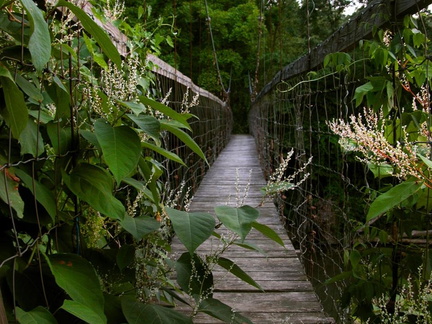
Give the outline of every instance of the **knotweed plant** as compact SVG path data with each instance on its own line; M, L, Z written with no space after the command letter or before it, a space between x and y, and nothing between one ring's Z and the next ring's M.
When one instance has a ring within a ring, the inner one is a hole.
M356 158L370 167L380 167L385 168L389 174L403 180L412 177L424 182L427 187L432 188L432 180L428 171L424 167L424 160L419 155L427 154L428 146L425 144L417 142L410 142L409 135L405 126L401 126L402 139L393 144L389 141L388 130L382 111L377 113L368 108L364 108L363 112L357 115L351 115L348 122L342 119L329 121L328 125L333 132L340 136L339 144L347 151L359 152L361 154ZM421 128L428 133L426 123L422 123ZM389 166L392 168L389 172Z
M401 324L405 323L426 324L432 323L432 314L430 311L430 305L432 298L432 278L423 283L420 283L409 276L406 283L402 286L394 304L394 310L389 311L389 306L388 304L389 296L384 295L374 300L374 304L376 308L376 312L382 323L387 324ZM419 272L421 275L421 268Z
M291 149L287 154L285 158L281 156L281 161L279 165L276 169L270 176L266 186L264 188L265 197L271 197L276 194L289 190L293 190L298 187L309 177L310 173L306 172L307 167L311 164L313 158L312 156L301 166L292 173L288 173L289 164L294 154L294 149ZM302 177L299 179L300 175Z

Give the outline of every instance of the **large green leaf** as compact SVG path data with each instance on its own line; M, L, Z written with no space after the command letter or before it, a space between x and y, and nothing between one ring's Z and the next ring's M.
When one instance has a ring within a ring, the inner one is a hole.
M65 300L61 308L75 316L80 319L90 324L103 324L107 323L107 320L105 314L100 312L99 310L95 310L90 306L86 304L72 300Z
M145 105L141 103L132 102L128 101L124 101L118 100L118 104L119 103L129 109L137 116L146 111L147 109Z
M421 182L413 181L405 181L395 186L386 192L377 197L372 203L369 208L366 218L367 223L380 215L385 213L391 209L397 206L405 200L412 196L415 192L421 188L422 184Z
M53 76L53 81L50 85L45 88L49 94L50 98L54 101L56 109L56 113L55 117L57 121L63 118L68 118L70 115L70 108L71 110L70 103L70 96L66 86L61 81L58 76Z
M142 147L144 147L150 149L161 155L166 157L167 158L180 164L185 165L185 164L180 157L176 154L166 150L161 147L157 146L147 142L143 142L141 143Z
M82 311L82 316L86 316L86 320L91 319L95 321L88 321L88 323L106 323L107 321L104 312L104 297L100 285L99 279L93 267L88 261L77 255L73 254L56 254L48 257L49 265L52 273L58 286L65 290L66 292L74 302L66 302L62 307L76 315Z
M125 244L121 246L121 247L118 251L116 258L116 262L118 266L118 267L121 271L131 265L134 264L135 256L135 246L131 244Z
M84 11L71 3L65 0L59 0L56 5L60 7L62 6L66 7L71 10L74 14L80 21L85 30L94 38L101 48L105 55L119 67L120 67L121 63L121 58L119 53L117 49L109 37L102 28L97 25Z
M10 205L16 212L18 218L22 218L24 210L24 202L21 197L18 190L18 182L19 180L15 178L11 169L6 168L0 172L0 197L5 203ZM3 165L3 163L0 164Z
M36 123L30 118L29 118L26 126L21 133L19 137L19 140L21 148L21 155L29 154L35 157L39 156L45 152L43 139L41 133L40 133Z
M379 178L389 177L393 175L393 168L390 164L384 163L379 163L381 164L375 163L368 163L367 165L369 169L374 175L374 177Z
M227 305L216 299L211 298L207 298L200 303L198 311L205 313L222 321L225 323L240 324L252 324L252 322L247 318L238 313L235 312L233 308Z
M20 324L57 324L57 320L54 317L46 308L39 306L32 310L27 312L22 309L18 307L16 309L16 313L17 319Z
M16 82L17 84L28 97L36 102L41 103L44 99L44 98L40 90L32 83L23 77L19 74L16 74Z
M132 173L138 163L141 152L141 142L136 132L127 126L113 127L104 121L102 120L97 120L94 126L97 139L101 147L106 162L118 184L125 177Z
M53 148L55 153L59 155L64 154L70 149L71 141L71 132L70 128L63 128L60 123L51 122L46 125L46 129Z
M217 264L225 269L245 282L263 291L262 287L251 277L245 272L236 264L232 261L228 259L221 257L220 256L217 260Z
M166 116L171 118L176 121L181 123L186 128L190 130L191 130L189 123L186 121L193 115L187 114L181 114L163 104L149 98L140 95L139 99L142 103L151 107L161 112Z
M210 237L215 227L215 220L211 214L202 212L190 213L169 208L165 209L172 223L174 231L179 239L190 253L193 254L196 249L206 240Z
M212 297L213 285L213 275L208 266L196 253L192 255L188 252L184 252L176 262L177 282L182 290L193 296L196 301L201 300L203 296Z
M133 178L125 178L121 181L129 185L142 192L146 198L153 202L153 203L157 203L154 200L153 193L145 186L148 184L142 181L139 181Z
M51 39L48 27L48 25L45 20L41 11L33 0L20 0L27 13L28 19L30 23L31 33L30 39L28 45L29 50L31 54L32 61L37 71L41 71L45 66L49 60L51 55Z
M259 217L259 211L252 207L246 205L238 208L227 206L219 206L215 207L215 211L218 218L223 224L226 227L239 235L243 242L252 227L253 222Z
M366 82L368 83L364 84L363 85L356 88L354 98L355 96L356 106L356 107L360 105L362 103L364 96L374 89L374 88L371 82Z
M285 245L283 241L279 235L271 228L264 224L259 223L257 222L253 222L252 225L252 227L268 238L275 242L283 247L285 247Z
M28 119L28 112L23 93L22 93L13 80L10 76L9 72L3 68L0 67L0 79L3 89L5 104L5 109L1 113L12 132L14 138L18 139L22 131L26 128Z
M120 222L121 226L128 232L133 235L136 240L140 240L147 235L156 230L160 227L160 223L153 218L147 216L133 217L126 215Z
M152 116L146 115L140 115L138 116L131 114L126 115L142 130L148 135L155 141L156 145L160 146L160 124L159 120Z
M55 221L56 213L56 202L54 197L54 193L52 191L22 170L16 169L16 174L23 182L36 198L36 199L46 210L50 216L53 222Z
M193 324L192 320L184 315L172 309L158 305L152 304L144 304L131 297L123 297L121 301L122 309L125 316L129 324L166 324L170 323L181 324Z
M265 256L266 255L267 255L266 251L259 247L255 244L247 241L243 241L235 240L233 243L233 244L243 248L249 250L255 251Z
M168 121L161 121L161 129L169 131L177 137L184 143L194 152L205 161L207 162L206 158L200 147L197 144L189 135L179 128L174 126Z
M125 209L121 202L114 197L112 193L113 189L113 179L105 170L93 165L83 163L74 169L70 175L63 173L63 180L71 191L78 197L103 214L115 219L123 219L125 214Z

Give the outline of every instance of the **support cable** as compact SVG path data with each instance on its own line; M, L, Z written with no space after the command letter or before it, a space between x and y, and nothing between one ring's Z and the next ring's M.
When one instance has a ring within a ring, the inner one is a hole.
M219 81L225 96L227 99L230 89L231 88L226 89L225 87L222 79L218 61L216 49L211 25L211 19L209 13L208 5L207 0L205 0L205 4L207 17L207 21L209 28L209 32L211 40L212 45L213 55L217 71ZM230 79L230 83L231 85L231 81Z
M256 65L255 73L251 91L251 101L254 101L256 97L257 93L258 77L259 71L259 67L261 52L261 40L263 32L264 10L263 11L264 4L264 0L262 0L260 6L260 12L258 26L258 37Z

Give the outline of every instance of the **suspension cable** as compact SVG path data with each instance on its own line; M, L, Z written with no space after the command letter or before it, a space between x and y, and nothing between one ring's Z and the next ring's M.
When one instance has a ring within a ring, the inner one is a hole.
M208 5L207 0L205 0L205 4L207 17L207 21L209 28L209 32L211 40L212 45L213 55L217 71L219 81L225 96L228 97L228 96L230 89L227 90L225 87L222 79L217 56L212 29L211 24L211 19L209 13ZM230 79L230 83L231 85L231 81Z
M258 77L259 71L259 67L261 52L261 40L263 32L264 11L263 8L264 4L264 0L261 0L258 27L258 39L257 50L256 67L255 71L254 80L252 84L250 92L251 92L251 101L255 101L254 100L257 94Z

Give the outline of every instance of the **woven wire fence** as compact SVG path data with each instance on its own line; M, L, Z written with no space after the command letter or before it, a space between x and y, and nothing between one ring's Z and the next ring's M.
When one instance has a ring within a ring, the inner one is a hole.
M313 159L309 168L310 176L296 191L288 192L278 196L276 201L294 244L300 251L300 257L304 264L308 275L316 285L323 304L330 309L338 310L337 297L343 287L336 285L332 288L321 284L326 280L343 271L343 250L352 239L345 234L352 233L348 214L361 212L357 203L362 194L359 189L365 175L363 166L353 161L347 161L335 138L326 125L326 121L332 118L341 118L355 112L352 102L348 99L355 86L356 82L346 82L343 75L335 75L324 79L317 83L305 82L290 91L276 89L255 103L250 115L251 129L257 143L260 161L267 176L271 175L289 150L295 148L295 158L291 161L289 169L293 172L297 169L312 155ZM281 86L286 89L301 82L302 77Z
M325 311L335 318L338 323L351 323L350 310L342 307L340 302L344 291L350 283L343 280L334 282L329 280L346 271L346 254L344 259L344 251L351 249L355 241L365 234L356 230L359 221L364 221L370 203L367 194L369 188L380 189L385 185L374 178L366 166L355 159L354 155L342 150L338 142L338 136L331 132L326 122L335 119L349 120L349 116L361 113L364 106L356 107L354 98L356 88L368 82L367 77L379 72L372 70L370 64L365 63L365 56L361 49L355 48L349 53L355 63L350 67L350 71L330 72L321 69L312 75L307 71L282 81L273 82L253 103L249 116L250 129L256 141L260 162L267 178L274 172L292 148L295 152L287 170L287 174L295 173L312 155L313 159L307 170L310 174L307 180L294 190L281 193L275 198L281 217L298 252L307 274L312 283ZM419 247L420 251L424 248L428 249L428 245Z

